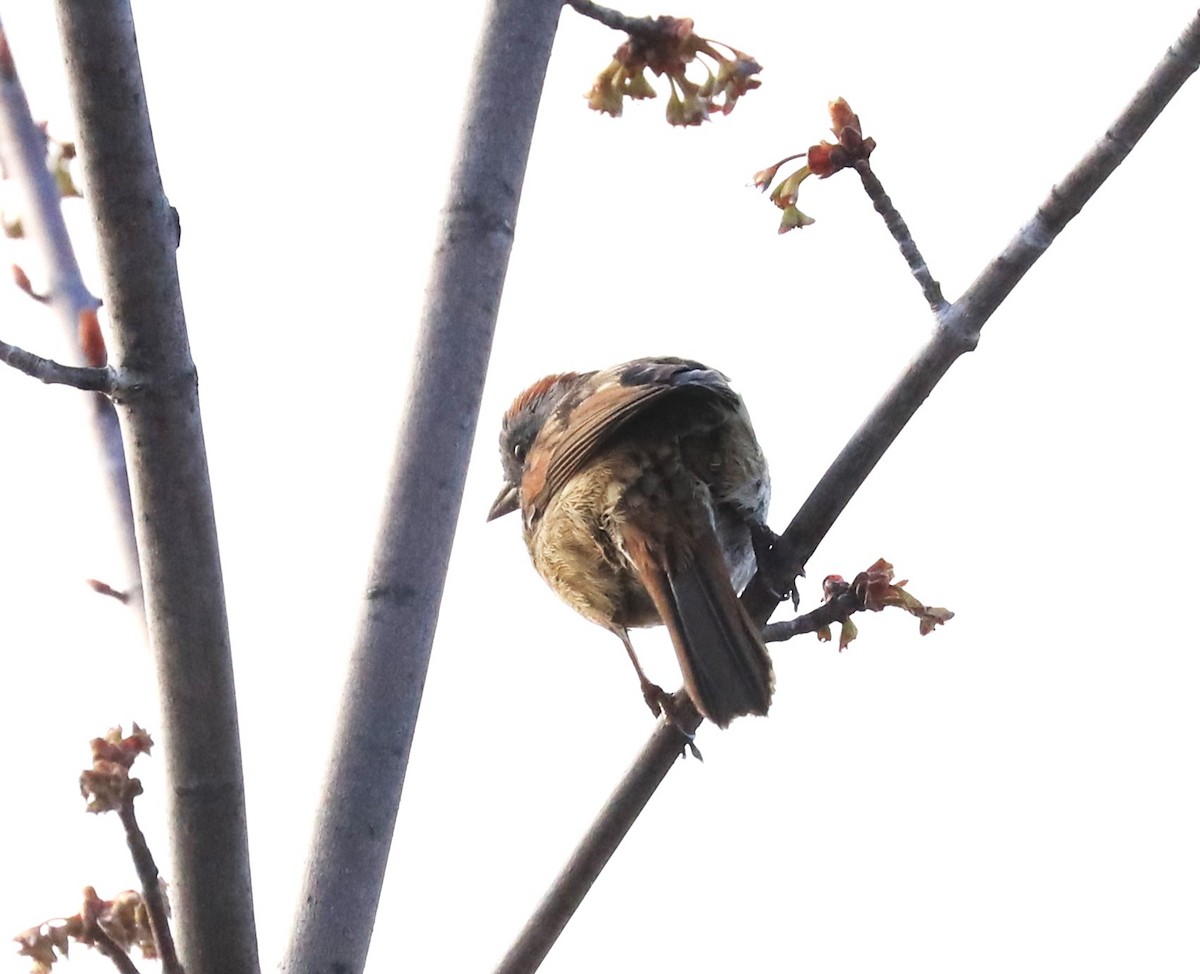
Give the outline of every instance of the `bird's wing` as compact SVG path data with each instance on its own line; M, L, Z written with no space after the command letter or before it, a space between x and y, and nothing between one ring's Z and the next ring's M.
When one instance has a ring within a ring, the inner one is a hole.
M530 452L532 458L523 478L522 493L526 507L539 511L612 435L653 403L678 390L703 388L719 396L736 398L723 375L696 362L675 358L645 358L631 361L600 372L579 396L568 396L547 420Z

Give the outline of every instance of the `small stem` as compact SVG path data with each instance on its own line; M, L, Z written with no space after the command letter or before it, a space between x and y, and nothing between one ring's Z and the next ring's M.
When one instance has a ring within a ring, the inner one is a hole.
M899 246L912 274L920 286L927 301L935 315L939 315L949 307L943 295L939 283L934 279L907 226L866 159L856 161L854 166L875 209L883 218L886 226Z
M109 367L84 367L68 366L40 356L0 340L0 361L47 384L63 384L84 391L113 395L119 390L115 373Z
M623 31L630 34L639 33L643 34L648 31L654 30L656 26L654 18L648 17L633 18L616 10L595 3L590 0L567 0L568 5L579 13L615 30Z
M137 823L132 798L119 809L119 815L125 830L126 839L142 889L142 898L145 905L163 970L167 974L183 974L183 968L178 958L169 924L167 903L163 895L159 872L143 833Z
M862 611L863 607L851 589L835 595L813 610L792 619L766 625L762 632L764 642L780 642L788 640L795 636L815 632L836 622L843 622L856 612Z
M132 959L98 924L93 922L88 932L88 936L95 949L110 959L121 974L141 974Z
M30 285L26 293L43 304L58 324L63 337L63 357L74 364L92 364L81 345L81 314L95 312L101 302L86 286L67 230L59 188L46 163L46 134L34 121L6 39L0 25L0 156L9 178L7 188L14 190L27 242L46 278L41 293L35 293ZM144 630L145 620L127 469L115 402L103 395L90 397L88 413L114 520L118 528L123 562L123 587L132 594L129 603ZM18 277L17 286L26 289Z

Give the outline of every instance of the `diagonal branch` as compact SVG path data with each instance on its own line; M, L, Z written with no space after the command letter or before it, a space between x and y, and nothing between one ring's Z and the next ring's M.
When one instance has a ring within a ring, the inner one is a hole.
M183 969L179 962L169 921L169 908L158 869L144 834L137 822L133 798L122 803L118 811L128 845L141 886L142 898L162 968L164 974L183 974Z
M99 924L93 923L88 930L88 937L93 947L112 962L120 974L139 974L139 970L125 950L108 935Z
M139 378L121 407L150 642L155 655L164 737L176 908L183 918L177 946L185 970L229 974L258 974L258 957L251 891L245 804L232 663L216 530L194 364L190 353L175 257L178 224L162 190L129 0L57 0L57 17L80 140L86 189L92 212L112 325L112 357L119 371Z
M871 167L868 159L861 159L853 166L859 175L865 190L898 245L911 273L921 288L927 302L935 315L943 314L949 306L942 293L940 285L934 278L909 229Z
M1104 137L1051 192L1034 217L941 318L934 335L840 453L785 531L785 547L797 572L801 569L896 436L957 358L975 347L981 327L1038 257L1120 163L1183 84L1200 67L1200 19L1197 15ZM606 803L497 970L497 974L530 974L537 969L602 869L681 752L687 738L678 730L660 721L635 762ZM753 618L765 623L776 603L757 575L742 597Z
M0 25L0 156L18 197L25 235L49 279L45 295L32 295L56 317L77 362L88 360L80 350L81 314L93 314L101 302L86 288L64 220L59 189L46 164L46 135L33 120L3 29ZM91 396L90 411L95 442L101 454L111 504L121 541L125 577L119 584L144 625L144 616L128 476L115 404L103 395ZM101 393L112 390L71 381L67 384ZM37 375L44 381L60 381Z
M558 0L493 0L488 4L428 288L404 418L398 437L388 500L365 593L364 606L291 939L281 969L299 974L317 971L360 972L365 963L420 704L517 215L520 194L542 86L561 7Z
M848 442L783 533L793 569L799 572L887 448L956 359L976 346L982 327L1021 278L1123 160L1200 63L1200 13L1166 54L1108 131L1053 190L1032 217L962 295L941 315L934 335ZM775 605L760 578L755 577L744 596L750 613L765 622Z

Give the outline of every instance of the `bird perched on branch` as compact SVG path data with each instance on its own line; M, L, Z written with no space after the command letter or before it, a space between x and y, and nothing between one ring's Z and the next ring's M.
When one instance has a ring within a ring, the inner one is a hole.
M687 691L700 713L722 727L739 715L767 713L773 689L773 669L758 628L737 598L774 537L764 523L770 494L768 468L743 403L723 375L696 362L675 358L644 358L597 372L551 374L519 394L503 417L500 444L505 484L489 512L488 521L520 509L532 563L553 590L578 612L619 636L636 670L647 703L655 714L670 712L671 696L645 676L626 630L665 623L675 647Z

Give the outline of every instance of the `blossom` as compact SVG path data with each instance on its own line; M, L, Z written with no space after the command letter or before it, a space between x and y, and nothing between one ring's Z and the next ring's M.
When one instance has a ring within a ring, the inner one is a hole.
M591 109L616 117L622 114L624 98L636 101L657 96L645 73L648 69L657 77L666 77L671 91L666 110L668 123L679 126L699 125L714 113L729 114L740 97L762 84L755 75L763 69L753 57L731 46L702 37L694 32L692 19L662 16L640 20L585 96ZM693 64L705 73L700 80L689 79L687 72Z

